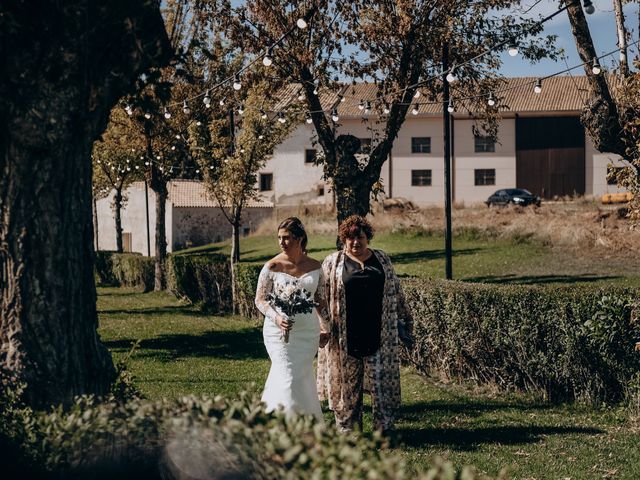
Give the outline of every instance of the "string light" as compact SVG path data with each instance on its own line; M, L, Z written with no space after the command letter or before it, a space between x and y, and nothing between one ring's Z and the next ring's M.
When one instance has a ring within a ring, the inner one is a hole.
M454 104L452 99L450 97L448 104L447 110L449 113L453 113L455 110Z
M234 90L238 91L242 88L242 84L238 75L235 75L234 79L233 88Z
M305 120L307 124L311 124L313 120L312 119L311 115L308 113L307 112Z
M266 112L262 109L260 109L261 118L264 120L268 117Z
M301 91L298 96L299 97L297 97L299 101L303 101L305 98L304 92L302 91Z
M272 65L273 61L272 56L273 58L273 48L271 47L270 46L263 58L262 62L264 66L268 67Z
M420 90L416 90L414 94L414 98L416 99L420 97L421 95L421 94Z
M203 99L203 102L206 107L209 108L211 103L211 99L209 95L209 90L207 90Z
M131 105L127 104L125 107L125 110L128 115L131 116L133 115L133 110Z
M593 14L595 10L595 8L591 0L584 0L583 5L584 5L584 9L587 14Z
M363 110L365 106L364 103L365 102L361 99L358 105L358 109L361 110Z
M146 119L150 119L151 118L151 114L147 112L144 115L144 116Z
M286 123L286 119L282 111L278 112L278 116L277 120L282 124Z
M169 119L171 118L171 114L167 108L166 106L164 109L164 117L165 119Z
M315 79L314 82L314 87L313 94L317 96L319 92L319 79Z
M446 77L447 82L452 83L456 81L457 80L457 76L455 74L455 67L452 67L449 71Z
M338 112L336 108L333 108L332 113L332 119L334 122L338 122L339 120Z
M364 112L365 114L369 114L371 110L371 102L369 101L367 101L365 105Z
M538 78L534 87L534 91L536 94L540 94L542 90L542 80L539 78Z
M385 105L383 111L384 114L388 114L390 113L390 109L388 105L388 104L385 103Z
M241 103L239 107L238 108L238 113L241 115L243 115L244 111L244 104Z
M191 111L186 100L184 100L183 103L183 111L185 115L189 115Z
M415 103L411 112L414 115L418 115L419 111L419 105L416 103Z
M519 53L517 41L515 37L511 37L509 44L508 50L508 54L512 57L515 57Z
M219 100L219 104L220 106L224 106L225 104L225 98L223 98Z
M487 102L489 106L494 106L495 104L495 100L494 100L492 92L490 92L488 96Z
M297 27L302 30L306 29L307 27L307 23L303 18L299 18L296 23Z
M596 75L600 74L602 70L597 58L598 57L594 57L592 63L592 69L591 69L593 74Z

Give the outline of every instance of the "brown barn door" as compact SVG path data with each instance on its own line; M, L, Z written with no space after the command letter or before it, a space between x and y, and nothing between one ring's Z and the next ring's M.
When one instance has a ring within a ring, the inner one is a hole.
M569 195L582 195L585 191L585 143L584 130L577 117L545 117L525 118L517 117L516 122L516 183L518 188L524 188L544 198Z

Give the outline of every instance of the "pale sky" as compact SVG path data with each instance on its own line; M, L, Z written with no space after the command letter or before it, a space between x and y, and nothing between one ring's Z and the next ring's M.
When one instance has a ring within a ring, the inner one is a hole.
M545 60L533 65L520 56L511 57L504 53L502 57L503 63L501 73L505 76L529 76L536 77L549 75L566 69L568 64L570 68L580 63L566 12L563 12L545 24L544 34L558 34L557 45L565 50L568 58L566 63L562 60L555 61ZM586 16L594 43L597 54L601 55L616 49L615 21L612 0L592 0L596 9L594 13ZM532 0L524 0L522 9L538 3L528 15L534 18L545 17L557 10L559 2L555 0L543 0L539 2ZM624 7L627 27L631 33L630 43L638 40L638 2L631 2ZM615 68L614 60L617 64L618 54L599 60L602 65L609 68ZM638 46L634 46L629 52L630 62L638 53ZM583 68L578 68L570 72L574 75L584 75Z

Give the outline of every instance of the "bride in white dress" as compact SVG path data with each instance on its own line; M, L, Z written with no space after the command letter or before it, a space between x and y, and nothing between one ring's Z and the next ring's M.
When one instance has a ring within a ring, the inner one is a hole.
M307 236L301 221L294 216L283 220L278 229L278 240L281 253L266 263L261 272L259 278L255 302L257 307L265 316L263 331L264 343L272 363L262 397L268 412L282 407L286 413L313 414L317 419L322 420L322 414L315 381L316 376L313 367L313 361L319 346L324 346L329 339L328 329L322 327L322 320L317 310L307 314L297 314L292 319L274 308L267 299L267 295L277 286L294 282L299 286L305 289L320 303L324 304L317 291L321 273L320 263L306 255ZM288 342L284 342L284 333L289 332Z

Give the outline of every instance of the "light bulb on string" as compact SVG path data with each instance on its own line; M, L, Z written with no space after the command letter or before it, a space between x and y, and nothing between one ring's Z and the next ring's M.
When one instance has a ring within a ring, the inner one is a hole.
M517 41L515 37L511 37L509 43L508 49L508 53L511 57L515 57L519 53Z
M332 118L333 122L337 122L339 121L339 117L338 112L336 108L335 107L332 111Z
M455 107L453 101L454 100L450 98L448 103L447 110L450 113L454 113L455 111Z
M316 79L314 81L314 87L313 94L317 96L319 92L319 81L320 80Z
M203 99L203 102L206 107L209 108L211 103L211 99L209 95L209 90L207 90Z
M176 150L176 146L174 145L172 145L171 148L172 151L175 151Z
M584 9L587 14L593 14L595 10L595 8L591 0L584 0L583 5L584 5Z
M299 97L297 97L299 101L303 101L305 98L304 92L302 91L301 91L298 96Z
M385 114L389 114L390 113L390 109L388 105L386 103L383 110L384 115Z
M262 134L261 133L258 137L259 141L260 140L264 139L264 135Z
M457 80L457 76L455 74L455 67L452 67L447 74L446 77L447 82L451 83L456 81Z
M225 98L223 98L219 100L219 104L220 106L224 106L225 104Z
M272 56L273 58L273 48L269 47L263 58L262 62L264 66L268 67L272 65L273 61Z
M213 170L214 168L213 164L212 166L211 164L209 167L210 170Z
M593 74L596 75L600 74L602 70L597 58L598 57L594 57L592 63L592 69L591 69Z
M283 113L284 112L278 112L278 119L277 117L278 122L282 124L286 123L286 119Z
M419 104L417 103L416 102L413 106L411 113L414 115L418 115L419 111Z
M171 118L171 114L167 108L166 106L164 109L164 117L165 119L169 119Z
M416 99L420 97L421 95L421 94L420 90L416 90L414 94L414 98Z
M311 116L309 112L308 114L307 112L305 120L307 124L311 124L313 121Z
M539 78L538 78L534 87L534 92L537 94L541 93L542 89L542 80Z
M365 105L364 112L365 114L369 114L371 110L371 102L369 101L367 101Z
M268 117L266 112L262 109L260 109L261 118L264 120Z
M144 116L146 119L150 119L151 118L151 114L147 112L147 113L144 114Z
M125 108L126 113L130 116L134 115L133 114L133 109L131 105L126 105Z
M240 105L238 108L238 113L241 115L243 115L244 111L244 106L245 105L241 104Z
M299 18L296 23L297 27L302 30L306 29L307 27L307 23L303 18Z
M360 110L363 110L365 107L363 99L362 101L361 99L358 105L358 109Z
M242 88L242 84L238 75L235 75L234 79L233 88L234 90L238 91Z
M197 126L201 126L202 124L202 123L199 119L196 123Z
M191 111L186 100L184 100L183 103L183 111L185 115L189 115Z
M494 106L495 104L495 100L491 91L488 96L487 102L489 106Z

